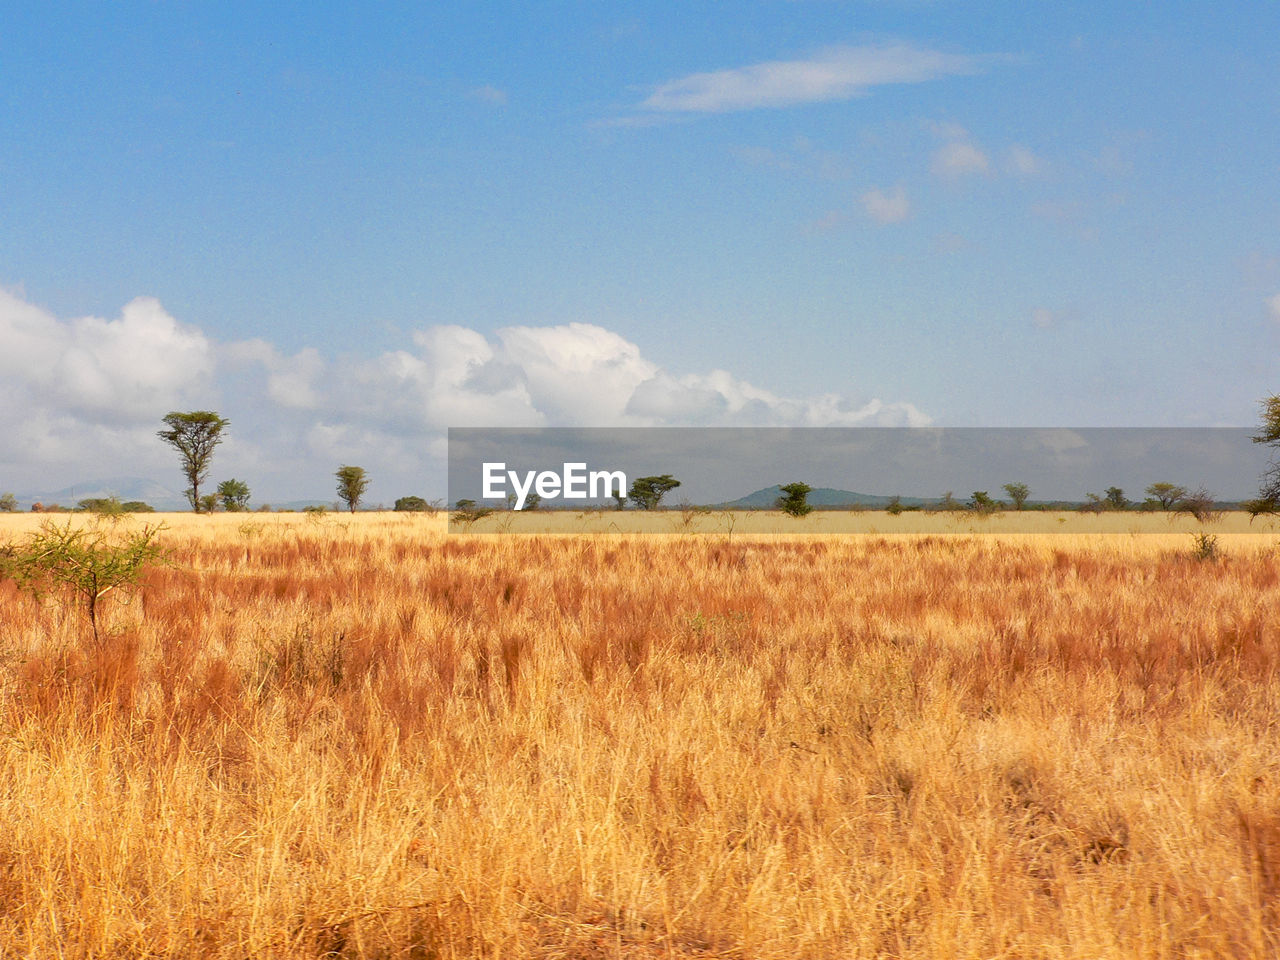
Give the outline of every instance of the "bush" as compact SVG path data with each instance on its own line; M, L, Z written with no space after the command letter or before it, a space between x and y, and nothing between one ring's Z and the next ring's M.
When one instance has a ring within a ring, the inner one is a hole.
M1202 486L1178 500L1176 507L1177 513L1186 513L1191 515L1198 521L1205 522L1221 518L1216 514L1214 496Z
M1201 561L1213 561L1218 559L1220 555L1218 536L1202 532L1193 536L1192 558Z
M474 523L495 512L493 508L480 506L473 500L464 498L457 501L455 513L451 517L452 521L463 525L468 531Z
M224 481L217 486L217 497L226 512L246 512L249 508L248 504L251 494L250 489L245 482L233 478Z
M968 508L975 513L987 515L992 514L1000 510L1001 506L1000 502L990 497L987 491L974 491L968 504Z
M74 528L69 518L63 527L49 520L22 544L9 543L0 549L0 579L13 579L20 588L39 595L50 589L61 589L82 605L89 619L95 644L99 641L98 613L100 601L111 592L134 587L146 566L164 556L164 552L154 540L163 526L144 527L141 531L121 535L90 527Z
M82 512L91 512L101 516L110 517L123 513L122 504L118 497L112 496L105 498L85 498L78 501L76 509Z

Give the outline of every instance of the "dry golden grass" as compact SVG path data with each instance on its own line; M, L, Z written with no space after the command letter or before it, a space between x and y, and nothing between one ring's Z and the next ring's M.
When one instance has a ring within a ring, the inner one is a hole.
M326 518L239 516L168 518L174 566L154 570L133 602L108 605L109 641L95 649L80 612L0 586L0 955L32 958L605 957L1262 958L1280 956L1280 556L1274 534L1223 534L1220 560L1194 561L1188 532L990 536L692 537L462 537L445 535L443 520L381 514ZM33 526L31 517L0 520L0 542Z

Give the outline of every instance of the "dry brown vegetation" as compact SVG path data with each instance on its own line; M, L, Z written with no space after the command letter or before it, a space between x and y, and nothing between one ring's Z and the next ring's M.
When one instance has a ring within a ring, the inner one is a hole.
M1218 560L1193 560L1189 536L539 537L446 536L442 520L380 515L314 522L300 518L173 517L163 537L174 565L153 569L135 600L107 607L102 645L94 646L80 610L0 584L0 954L17 957L541 957L1263 958L1280 955L1280 559L1273 537L1225 535ZM18 517L0 527L1 541L32 521Z

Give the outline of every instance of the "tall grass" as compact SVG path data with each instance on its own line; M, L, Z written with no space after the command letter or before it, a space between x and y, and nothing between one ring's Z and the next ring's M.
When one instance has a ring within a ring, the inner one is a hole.
M175 564L151 571L135 601L106 608L102 644L92 645L80 613L0 587L0 955L20 957L1054 957L1273 957L1280 954L1280 562L1270 538L1222 539L1214 564L1195 561L1185 535L1088 537L446 537L442 520L359 516L336 522L189 518L164 533Z

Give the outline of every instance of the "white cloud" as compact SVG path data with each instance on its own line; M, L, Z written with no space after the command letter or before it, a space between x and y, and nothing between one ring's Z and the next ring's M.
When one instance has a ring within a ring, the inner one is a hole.
M1270 318L1275 322L1280 323L1280 292L1268 298L1266 302Z
M63 322L7 291L0 290L0 341L6 345L0 363L0 372L26 388L34 405L49 404L95 422L124 424L151 416L157 407L169 408L197 398L209 383L214 369L213 346L200 331L175 321L154 298L140 297L125 305L118 320L88 317Z
M263 339L218 344L193 327L179 323L153 298L140 298L127 304L118 319L61 320L12 293L0 290L0 437L0 466L14 489L54 488L98 476L149 474L178 488L180 481L172 454L154 437L162 416L171 409L218 409L232 424L217 468L303 496L326 495L337 462L356 462L406 484L437 466L440 435L449 426L921 425L929 419L913 405L827 393L787 397L759 387L720 369L680 376L662 369L621 334L590 323L506 327L491 335L461 326L435 326L416 331L405 346L370 357L325 356L309 345L289 354Z
M1038 175L1042 171L1043 165L1041 160L1034 153L1024 146L1015 144L1010 148L1007 167L1010 172L1018 176L1029 177Z
M950 75L975 73L982 67L982 58L948 53L898 43L880 46L838 47L825 50L807 59L767 62L743 67L688 75L660 85L640 106L650 111L715 113L846 99L866 94L872 88L886 84L918 83Z
M936 175L950 178L987 172L990 167L989 159L983 151L970 141L954 141L943 146L935 153L931 167L932 172Z
M627 403L637 386L658 372L656 365L642 358L638 347L615 333L590 324L572 323L565 326L505 328L498 333L506 361L521 372L535 406L554 422L590 422L593 418L606 422L615 422L622 418Z
M287 408L311 409L320 404L319 381L325 370L325 362L315 347L305 347L290 357L282 356L274 346L260 339L231 343L224 348L225 358L232 362L261 364L267 374L267 392L271 400Z
M869 216L881 224L899 223L910 216L910 204L904 188L899 184L887 193L877 188L862 194L861 201Z

